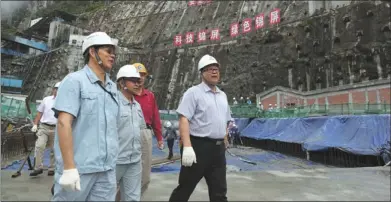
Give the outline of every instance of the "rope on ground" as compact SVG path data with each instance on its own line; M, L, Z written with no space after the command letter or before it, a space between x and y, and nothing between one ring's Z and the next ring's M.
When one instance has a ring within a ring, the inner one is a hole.
M241 156L233 154L233 153L228 150L230 149L226 149L226 150L228 153L229 154L234 157L239 158L239 160L244 161L242 162L248 163L253 165L257 165L257 163L253 161L247 159Z

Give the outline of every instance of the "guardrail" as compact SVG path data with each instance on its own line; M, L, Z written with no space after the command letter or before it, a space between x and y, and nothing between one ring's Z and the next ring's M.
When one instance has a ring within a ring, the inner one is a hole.
M233 117L238 118L273 118L296 117L318 116L321 115L353 115L376 114L388 114L391 112L389 103L360 104L356 103L345 103L343 104L321 105L312 105L283 108L270 109L262 110L253 104L240 104L231 106L231 110Z
M15 157L26 154L27 153L29 149L33 148L35 143L35 136L33 132L17 131L19 132L6 133L8 132L3 132L1 136L1 154L2 162L5 162Z

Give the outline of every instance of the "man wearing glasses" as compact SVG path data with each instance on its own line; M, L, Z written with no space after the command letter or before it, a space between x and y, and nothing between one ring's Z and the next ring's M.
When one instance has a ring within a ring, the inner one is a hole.
M178 107L177 111L180 116L179 121L179 128L182 145L181 150L182 160L182 164L179 176L179 184L173 191L169 201L187 201L201 178L205 177L208 187L210 201L227 201L226 165L225 150L228 145L227 138L227 128L228 124L231 119L230 111L226 94L216 86L220 78L220 65L215 58L209 55L204 55L200 60L198 64L198 69L201 73L202 81L201 83L188 89L184 94Z
M86 64L83 69L76 72L71 73L64 78L58 90L57 97L53 109L58 120L54 146L56 162L56 166L54 190L52 201L114 201L116 193L116 175L115 170L118 153L118 139L117 120L119 108L119 104L116 84L110 80L108 72L112 69L115 57L115 49L116 45L106 33L102 32L95 32L85 38L82 47L82 51Z

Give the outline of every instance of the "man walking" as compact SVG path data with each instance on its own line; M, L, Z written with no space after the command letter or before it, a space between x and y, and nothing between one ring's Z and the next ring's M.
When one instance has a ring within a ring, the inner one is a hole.
M37 132L37 139L35 145L35 165L34 169L30 174L30 176L36 176L43 173L43 159L44 151L46 147L50 148L50 164L48 170L48 176L54 176L54 162L55 164L53 147L54 137L54 130L57 122L57 118L54 115L52 108L54 104L60 82L57 82L54 86L52 90L52 95L44 98L39 106L37 110L38 112L34 120L34 125L31 130L33 133ZM38 129L38 122L40 123Z
M172 127L172 125L170 121L167 121L165 124L165 133L164 138L166 139L168 148L169 150L169 154L167 158L169 160L171 160L173 156L173 149L174 143L177 138L177 134L176 129Z
M117 122L119 110L119 106L117 90L115 83L110 80L108 72L112 69L115 57L115 49L116 45L106 33L102 32L95 32L85 38L82 45L82 51L86 64L83 69L76 72L71 73L64 78L58 92L55 104L53 109L58 119L55 141L56 170L55 177L54 193L52 201L114 201L116 193L116 175L115 170L118 153L118 139Z
M152 136L154 135L158 142L158 148L162 150L164 148L164 144L162 136L162 128L161 123L158 106L157 106L154 94L148 90L144 87L146 77L149 75L144 65L140 63L133 63L133 67L134 65L140 74L140 83L141 87L138 92L134 97L141 106L146 124L148 128L141 130L142 152L142 186L141 191L142 195L147 189L150 182L150 175L152 163Z
M118 127L119 139L119 152L116 170L116 178L120 188L120 201L140 201L141 195L141 143L140 130L146 127L141 107L138 102L134 99L134 95L139 90L140 76L134 65L125 65L118 70L117 77L117 81L118 87L121 92L119 95L120 105L120 115Z
M201 178L205 177L208 187L210 201L217 201L222 202L227 201L226 164L225 152L227 144L227 128L228 124L231 119L230 111L226 94L216 86L220 78L220 65L213 56L205 55L200 60L198 64L198 69L201 73L202 81L201 83L188 89L184 94L178 107L177 111L180 116L179 121L179 126L180 134L183 145L181 149L182 160L182 164L179 176L179 184L173 191L169 201L187 201Z

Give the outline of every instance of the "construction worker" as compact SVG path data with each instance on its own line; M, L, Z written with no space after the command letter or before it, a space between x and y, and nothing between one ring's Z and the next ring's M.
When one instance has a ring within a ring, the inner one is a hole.
M54 193L52 201L114 201L116 194L116 175L115 171L118 152L118 137L117 122L119 111L118 91L114 82L110 80L109 75L114 63L116 45L106 33L102 32L94 32L85 38L82 45L82 51L86 65L81 70L68 74L63 80L58 92L55 104L53 109L58 120L55 142L56 170L55 177Z
M232 145L232 147L237 147L237 143L239 142L239 137L240 139L239 134L240 136L239 130L236 124L235 125L235 121L234 120L231 128L229 128L229 132L231 137L230 145Z
M119 152L116 170L116 179L120 186L120 197L121 201L140 201L141 195L141 140L140 133L146 126L141 107L134 97L140 87L140 76L134 65L125 65L118 70L117 77L117 81L118 87L121 92L119 96L120 110L120 115L118 127L119 143Z
M249 97L247 97L247 99L246 103L249 105L253 104L252 103Z
M173 156L173 149L174 143L177 138L178 135L177 134L176 129L172 127L172 123L170 121L166 121L165 124L165 130L164 137L167 142L167 145L169 149L169 154L167 158L169 160L171 160Z
M237 105L238 103L235 97L233 99L233 105Z
M227 136L227 127L231 119L230 110L226 94L216 86L220 78L220 65L215 58L209 55L204 55L200 60L198 64L198 69L201 73L202 81L201 83L188 89L184 94L177 109L179 116L179 129L181 138L183 145L181 149L182 161L179 177L179 184L173 191L169 201L187 201L197 185L204 176L208 186L210 201L227 201L226 165L225 150L228 145Z
M50 148L50 164L48 170L48 176L54 176L54 165L55 163L53 147L54 137L54 132L57 121L57 119L54 115L52 108L54 104L60 82L57 82L53 87L51 96L48 96L43 99L37 110L37 114L34 120L34 124L31 130L32 132L36 132L37 138L35 145L35 163L34 170L30 174L30 176L36 176L43 173L43 159L44 151L46 147ZM40 123L38 130L38 122Z
M152 137L153 135L157 138L158 143L157 147L162 150L164 148L164 144L162 134L162 129L159 111L155 98L154 94L150 91L144 88L145 80L148 75L148 73L144 65L140 63L133 63L133 67L134 65L140 74L140 82L141 87L138 92L134 97L141 106L147 127L147 128L141 131L142 149L142 184L141 191L142 195L147 189L150 182L150 175L152 163Z

